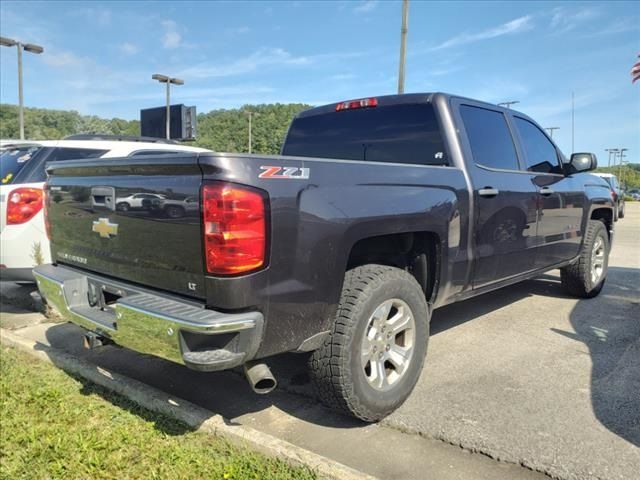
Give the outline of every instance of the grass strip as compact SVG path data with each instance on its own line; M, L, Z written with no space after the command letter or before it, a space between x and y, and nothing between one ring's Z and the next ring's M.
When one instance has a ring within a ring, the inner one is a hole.
M0 355L0 479L117 479L132 478L159 479L172 478L176 479L269 480L283 479L308 480L317 478L309 469L293 467L282 461L234 446L222 439L196 432L186 425L169 417L143 408L122 396L42 362L12 348L2 348Z

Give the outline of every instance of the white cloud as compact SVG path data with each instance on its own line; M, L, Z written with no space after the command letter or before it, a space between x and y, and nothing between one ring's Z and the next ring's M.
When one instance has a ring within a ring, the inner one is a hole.
M42 58L45 64L55 67L60 67L79 66L85 64L87 61L87 59L80 57L75 54L71 52L65 51L54 51L48 51L46 55L42 55Z
M533 29L532 19L532 15L526 15L515 19L495 27L475 33L463 33L453 37L438 45L429 50L437 50L474 43L479 41L496 38L502 36L516 34Z
M565 7L557 7L552 10L552 15L550 23L550 28L556 33L565 33L575 29L585 23L598 17L600 13L596 8L587 8L580 10L571 10Z
M246 34L250 32L252 30L247 26L239 26L241 27L233 28L229 29L230 32L236 34Z
M351 73L343 73L341 74L336 74L330 77L329 76L330 80L338 81L345 80L350 80L355 78L355 75Z
M365 13L373 11L376 8L377 4L377 0L364 0L364 1L354 8L353 11L357 13Z
M174 49L180 47L182 44L182 36L178 31L178 27L175 21L171 20L165 20L161 22L161 24L165 30L162 41L164 48L169 49Z
M593 35L611 35L633 31L640 33L640 19L636 18L624 18L620 19L598 31Z
M247 56L227 63L219 63L214 64L207 62L184 69L178 75L185 78L214 78L227 77L250 73L255 71L260 68L264 68L276 66L296 66L309 65L323 62L325 63L340 59L354 58L363 54L356 52L347 52L341 53L319 54L308 56L296 56L281 48L262 48Z
M123 42L119 47L120 51L125 54L128 55L133 55L139 52L139 48L137 45L127 42Z

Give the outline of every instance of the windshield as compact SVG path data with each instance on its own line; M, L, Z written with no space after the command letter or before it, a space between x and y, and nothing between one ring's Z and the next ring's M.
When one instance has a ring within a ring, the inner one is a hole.
M10 184L13 182L20 171L30 161L41 151L43 147L32 145L30 146L23 146L8 148L0 153L0 179L2 185Z

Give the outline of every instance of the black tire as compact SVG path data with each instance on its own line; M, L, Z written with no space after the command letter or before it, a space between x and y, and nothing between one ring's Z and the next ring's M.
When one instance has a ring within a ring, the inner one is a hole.
M620 219L624 218L625 214L625 205L626 204L622 203L618 214L618 218Z
M167 217L174 219L184 217L185 213L185 211L182 207L173 205L168 205L170 206L166 206L164 210Z
M126 202L121 202L116 205L116 210L125 212L130 210L130 205Z
M606 280L610 247L609 239L606 226L603 222L596 220L590 220L588 223L581 252L577 262L561 269L561 281L564 288L572 295L582 298L592 298L598 295L602 289ZM594 282L591 275L591 270L594 245L598 238L602 239L604 247L604 260L602 272L598 279Z
M411 393L421 373L428 342L430 313L423 290L413 276L401 269L380 265L365 265L351 270L346 273L340 301L331 333L322 347L314 352L310 359L310 374L320 400L330 408L356 417L367 422L375 422L387 416L400 406ZM409 307L415 323L412 354L404 372L386 391L377 390L369 383L361 362L362 341L374 311L384 302L393 299L399 299Z

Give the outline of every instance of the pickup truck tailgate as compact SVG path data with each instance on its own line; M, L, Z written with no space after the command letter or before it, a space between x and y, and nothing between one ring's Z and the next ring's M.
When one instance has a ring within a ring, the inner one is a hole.
M201 299L205 297L200 205L200 188L202 177L197 154L178 154L174 155L157 155L135 158L111 159L107 162L99 160L80 160L57 162L49 166L47 209L50 228L52 257L54 262L64 264L139 284Z

